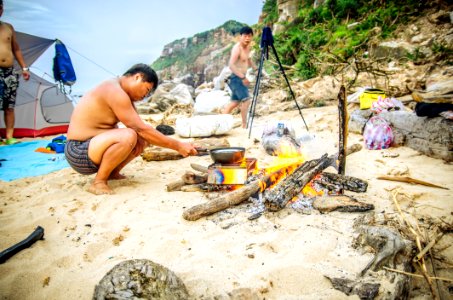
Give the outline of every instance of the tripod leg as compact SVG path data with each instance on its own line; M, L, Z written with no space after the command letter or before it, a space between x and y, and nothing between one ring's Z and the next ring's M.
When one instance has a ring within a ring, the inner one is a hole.
M254 111L256 103L256 101L259 91L259 86L261 78L262 67L265 55L264 51L263 53L262 51L261 56L258 71L256 79L256 81L253 94L252 104L249 109L249 119L252 115L253 110ZM248 128L248 123L250 122L247 122L247 126Z
M252 101L251 105L250 106L249 113L247 121L247 128L249 128L249 136L248 136L250 139L253 121L255 112L257 99L259 92L259 87L262 74L262 70L265 56L266 52L265 49L262 49L260 61L256 80L254 90Z
M273 52L277 61L281 72L284 77L285 80L289 89L291 95L293 99L294 100L299 112L307 130L308 133L309 131L309 130L301 111L301 109L298 104L296 100L295 96L292 90L289 82L279 59L278 54L273 44L270 46L272 46Z

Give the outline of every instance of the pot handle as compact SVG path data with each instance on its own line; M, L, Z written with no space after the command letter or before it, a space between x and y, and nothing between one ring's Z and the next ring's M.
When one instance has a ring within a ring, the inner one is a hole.
M207 148L195 147L195 148L197 151L197 156L202 156L209 155L209 150Z

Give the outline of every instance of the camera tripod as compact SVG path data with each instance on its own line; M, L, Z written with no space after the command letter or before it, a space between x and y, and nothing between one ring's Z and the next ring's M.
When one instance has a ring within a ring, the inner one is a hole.
M291 95L298 109L298 110L308 132L308 127L302 114L301 109L298 104L289 82L282 66L276 50L273 44L273 39L272 32L270 27L266 26L263 30L260 44L261 52L260 60L253 95L252 102L249 109L247 123L247 128L249 128L249 137L250 139L253 121L256 107L257 99L259 92L259 87L261 79L264 60L269 58L269 47L271 47L273 51L275 57L277 61L281 72L284 78L289 89Z

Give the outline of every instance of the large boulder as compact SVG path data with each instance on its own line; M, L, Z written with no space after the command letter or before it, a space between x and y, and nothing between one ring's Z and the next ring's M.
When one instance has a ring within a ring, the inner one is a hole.
M136 259L121 262L112 268L101 280L96 286L94 291L93 300L115 299L165 299L171 300L188 299L189 295L185 286L181 279L172 271L161 265L145 259Z

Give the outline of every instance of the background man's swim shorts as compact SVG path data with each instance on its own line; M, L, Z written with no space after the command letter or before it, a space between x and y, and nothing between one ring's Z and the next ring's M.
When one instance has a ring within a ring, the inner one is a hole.
M249 91L247 86L245 86L240 78L234 74L230 75L230 79L228 84L230 88L232 91L231 100L236 101L244 101L248 100L249 96Z
M19 82L19 75L14 72L14 67L0 67L0 110L5 110L8 108L14 108L15 106L17 90Z
M88 150L89 144L91 139L85 141L81 141L69 140L66 142L65 151L65 155L68 162L74 170L81 174L86 175L97 173L98 167L92 162L88 156Z

